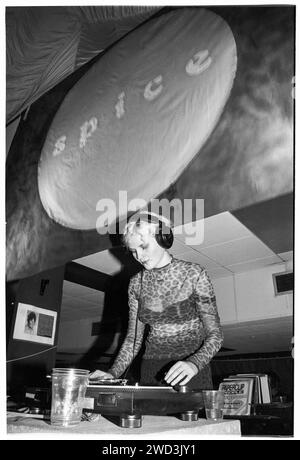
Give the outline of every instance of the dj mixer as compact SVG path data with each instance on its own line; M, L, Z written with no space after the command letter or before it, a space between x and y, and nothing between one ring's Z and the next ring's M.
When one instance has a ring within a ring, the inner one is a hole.
M91 380L87 388L83 406L83 412L92 412L110 416L117 416L119 425L128 428L140 427L142 423L142 415L176 415L182 420L190 421L198 419L198 413L203 407L203 398L201 390L190 390L186 385L170 386L143 386L138 384L128 385L127 380L121 379L106 379L104 380Z

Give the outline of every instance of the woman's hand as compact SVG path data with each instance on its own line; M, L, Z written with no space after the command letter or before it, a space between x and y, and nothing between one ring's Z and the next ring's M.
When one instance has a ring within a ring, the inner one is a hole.
M115 379L115 377L111 374L110 373L99 370L95 370L94 372L90 373L89 378L91 380L98 380L105 379L103 380L110 379Z
M170 368L165 377L165 381L173 386L177 384L184 385L188 383L191 379L193 377L198 373L198 368L194 363L186 361L178 361Z

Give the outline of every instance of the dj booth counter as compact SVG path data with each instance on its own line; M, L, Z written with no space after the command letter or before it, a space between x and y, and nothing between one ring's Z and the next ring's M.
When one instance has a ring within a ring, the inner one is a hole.
M141 427L132 429L124 428L119 426L107 418L99 414L98 420L92 421L82 421L79 425L67 428L56 427L50 424L50 420L38 418L34 418L34 415L28 416L23 416L18 413L8 413L7 422L7 434L51 433L59 437L65 435L72 438L72 435L97 435L97 439L105 439L112 438L123 439L136 437L142 439L154 438L157 439L175 439L179 440L183 437L190 439L197 439L207 435L221 435L241 436L240 424L240 420L231 420L209 421L201 418L196 421L183 421L171 416L155 416L147 415L143 416L143 423Z

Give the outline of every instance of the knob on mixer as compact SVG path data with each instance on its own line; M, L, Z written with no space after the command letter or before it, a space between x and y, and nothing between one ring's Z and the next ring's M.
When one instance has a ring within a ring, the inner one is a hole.
M119 425L124 428L140 428L142 425L142 417L140 413L126 413L121 415L120 420L121 424Z
M187 385L178 385L176 388L177 391L181 393L187 393L189 390Z
M179 415L179 419L185 421L197 421L198 419L198 411L194 411L193 410L189 411L186 411L180 414Z

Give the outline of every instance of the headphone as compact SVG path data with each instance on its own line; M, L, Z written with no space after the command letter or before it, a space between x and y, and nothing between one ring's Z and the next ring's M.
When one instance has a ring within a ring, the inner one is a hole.
M143 211L139 213L139 217L137 223L141 221L146 221L146 222L158 224L158 229L155 233L155 238L157 242L162 248L167 249L171 248L174 240L174 236L171 227L170 223L168 223L167 219L160 215L153 213Z

